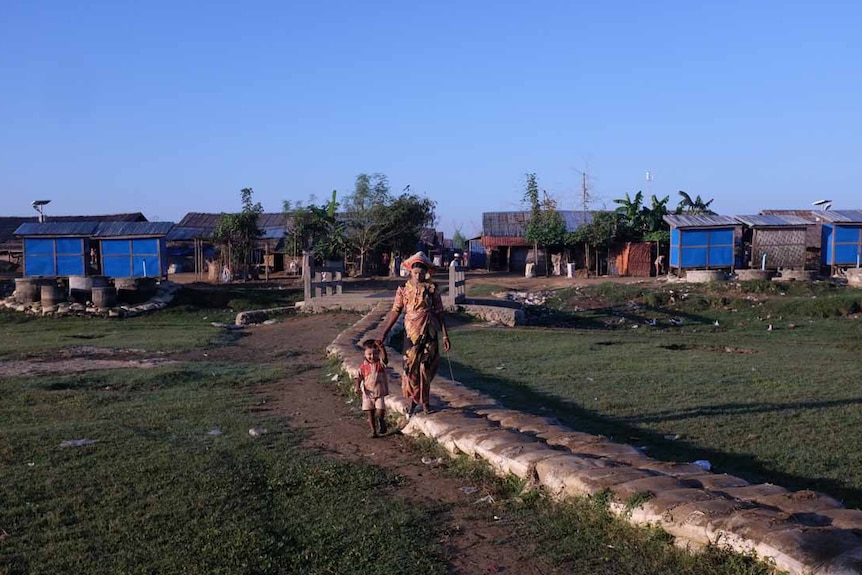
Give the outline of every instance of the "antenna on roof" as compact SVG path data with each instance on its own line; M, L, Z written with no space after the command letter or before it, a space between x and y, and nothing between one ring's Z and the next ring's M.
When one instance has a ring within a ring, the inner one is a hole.
M823 211L826 211L830 209L832 204L832 200L825 199L823 200L819 200L812 203L812 205L817 206L821 206Z
M38 212L39 216L39 223L44 223L45 219L44 212L44 206L51 202L51 200L36 200L31 202L31 206Z

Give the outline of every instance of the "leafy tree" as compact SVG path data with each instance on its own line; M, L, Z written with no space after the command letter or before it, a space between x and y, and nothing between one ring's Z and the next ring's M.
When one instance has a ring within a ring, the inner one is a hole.
M659 199L652 194L650 206L645 205L643 194L640 190L632 199L627 192L625 198L612 200L620 206L615 210L621 217L621 225L618 236L620 240L637 241L661 241L666 235L669 239L669 230L662 217L667 214L667 204L669 200L669 196Z
M667 204L669 200L669 195L659 200L654 194L651 199L652 205L648 208L644 208L645 212L646 232L643 237L644 241L669 242L670 238L669 226L664 222L663 217L668 214Z
M359 174L356 179L354 193L345 200L344 211L339 214L335 190L329 203L317 207L311 202L306 206L284 202L284 210L291 223L287 230L301 250L309 250L316 260L339 259L352 250L360 255L360 274L367 268L367 256L371 251L386 250L408 253L414 251L422 228L433 223L435 202L408 192L393 198L389 191L388 179L382 174Z
M466 249L467 243L467 239L463 235L460 229L457 229L454 233L452 238L453 248L460 251Z
M528 173L525 193L523 201L530 206L530 217L526 227L525 239L534 244L534 257L538 257L538 246L541 245L545 247L562 244L566 233L566 228L564 220L557 210L556 202L545 193L540 200L539 190L535 173ZM546 274L550 272L547 260L547 248L545 252Z
M250 266L252 257L257 240L263 235L263 231L258 227L258 220L263 211L261 204L252 202L253 188L242 188L241 193L242 210L238 213L229 213L221 215L214 234L214 239L220 246L223 261L227 261L234 272L246 272Z
M636 241L642 237L644 230L646 226L642 191L638 191L632 199L627 192L624 199L616 199L612 201L620 206L615 210L622 218L622 222L625 224L632 239Z
M699 194L693 200L690 195L681 190L677 193L682 197L676 209L676 214L705 215L713 215L716 213L710 209L710 206L714 200L713 198L707 201L703 200Z
M315 206L313 197L305 207L300 202L293 207L289 201L284 201L284 211L289 214L290 225L287 232L294 238L295 252L308 251L313 259L320 264L328 260L339 260L343 258L346 248L345 225L336 218L336 214L338 206L337 193L334 189L330 201L320 206Z
M412 253L419 241L422 228L432 225L435 218L435 203L430 199L413 194L403 193L388 205L384 213L384 230L380 235L380 243L377 248L403 254Z
M667 224L664 222L663 217L668 214L667 204L670 196L666 196L660 200L654 195L651 196L651 206L642 208L644 212L645 230L650 233L667 230L668 228Z
M359 253L359 273L364 275L366 266L366 257L370 250L381 243L387 232L388 217L386 212L388 206L392 201L387 177L383 174L368 174L360 173L356 179L353 193L346 199L344 216L346 224L346 232L347 240L351 247Z
M589 267L589 248L595 250L598 256L599 250L608 248L619 239L620 229L624 227L621 214L617 212L597 212L590 223L581 226L566 236L566 244L572 246L583 243L587 247L586 256L586 267ZM600 258L596 257L596 267Z

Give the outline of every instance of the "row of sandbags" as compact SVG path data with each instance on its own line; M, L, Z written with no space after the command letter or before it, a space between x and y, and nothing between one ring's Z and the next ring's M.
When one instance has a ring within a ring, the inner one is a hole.
M639 449L568 428L551 419L504 408L498 401L439 375L432 385L433 401L446 409L413 417L402 430L405 434L431 437L452 454L464 454L484 460L500 475L511 474L557 498L611 493L611 510L634 523L657 525L678 539L679 544L695 549L713 543L742 552L753 552L791 574L845 575L862 573L862 511L844 508L836 499L810 491L791 492L774 484L752 484L736 476L709 472L699 465L658 461L647 456ZM389 306L380 305L338 336L328 351L341 358L344 369L354 376L361 360L358 343L368 337L375 337ZM408 401L395 393L386 398L389 410L405 414ZM391 363L392 377L399 378L397 360Z

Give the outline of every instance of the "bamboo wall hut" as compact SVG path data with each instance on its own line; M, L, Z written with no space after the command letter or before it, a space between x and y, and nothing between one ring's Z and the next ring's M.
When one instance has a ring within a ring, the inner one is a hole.
M188 212L176 225L167 236L171 264L178 269L193 271L200 275L205 272L210 262L215 258L216 251L212 241L223 213ZM257 240L252 265L267 266L270 271L280 271L288 269L288 260L293 259L284 252L301 251L302 246L294 246L290 243L294 240L288 231L290 219L281 212L261 214L258 220L258 227L263 231L262 236Z
M735 218L744 225L743 239L742 267L770 269L805 269L806 265L807 233L813 223L800 216L790 215L740 215Z
M485 249L488 269L524 273L527 263L536 259L536 272L540 274L545 273L544 267L545 263L544 249L540 249L534 258L532 254L534 246L525 239L526 232L531 213L527 211L511 211L507 212L483 212L483 227L481 242ZM565 223L567 233L575 231L581 226L592 222L594 212L582 211L558 210Z

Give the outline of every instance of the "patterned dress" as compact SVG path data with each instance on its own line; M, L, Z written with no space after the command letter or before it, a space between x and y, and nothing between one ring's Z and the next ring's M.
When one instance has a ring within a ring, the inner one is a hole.
M440 363L438 340L438 334L441 330L440 317L443 312L442 300L435 284L428 282L409 282L397 289L392 311L398 314L405 312L405 330L403 360L402 391L405 397L410 398L414 403L427 406L429 402L430 383L436 374Z

